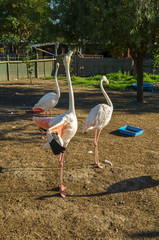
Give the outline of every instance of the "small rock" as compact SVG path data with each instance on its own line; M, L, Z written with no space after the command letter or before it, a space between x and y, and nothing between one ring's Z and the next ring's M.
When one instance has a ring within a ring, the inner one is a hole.
M93 151L89 151L86 153L91 154L93 153Z
M116 232L117 234L118 230L117 228L116 228L114 228L114 232Z
M89 189L85 184L84 188L88 191L89 191Z
M119 201L119 204L125 204L125 202L123 201Z

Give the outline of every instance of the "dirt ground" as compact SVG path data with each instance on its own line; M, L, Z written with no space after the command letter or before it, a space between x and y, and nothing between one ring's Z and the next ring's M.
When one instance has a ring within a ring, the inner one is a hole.
M159 92L145 92L145 104L137 104L135 91L107 91L113 103L114 109L111 121L102 131L99 141L99 151L100 161L104 166L103 170L93 166L94 154L89 152L94 152L93 142L94 138L94 130L82 135L81 130L90 109L97 104L105 102L104 98L100 90L73 86L75 98L76 111L78 120L78 129L77 133L68 146L65 154L64 169L64 183L67 195L64 199L60 196L58 190L59 174L58 157L53 155L50 148L42 148L46 141L41 139L39 130L32 120L32 115L24 112L29 109L46 93L52 91L55 87L51 80L34 80L34 85L29 85L27 80L20 81L16 80L9 82L0 82L0 210L0 239L9 240L17 240L21 239L30 240L38 239L65 240L109 240L142 239L159 239ZM61 97L52 114L56 115L66 112L68 108L68 90L66 81L60 80ZM119 133L118 128L126 125L136 126L144 129L143 134L135 137L130 137ZM112 162L112 166L105 162L105 159Z

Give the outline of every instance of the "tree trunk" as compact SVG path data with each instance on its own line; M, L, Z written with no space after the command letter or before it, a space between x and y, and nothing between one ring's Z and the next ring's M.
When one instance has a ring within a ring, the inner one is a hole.
M143 103L144 98L143 93L143 65L144 57L147 51L148 50L146 50L139 52L138 52L134 49L129 46L130 50L130 53L134 61L135 68L137 76L137 102L142 103Z
M143 103L144 98L143 93L143 62L144 58L143 55L141 55L139 54L136 59L135 61L137 76L137 102L142 103Z
M30 83L32 86L32 77L30 73L29 72Z
M143 103L144 98L143 95L143 58L139 56L137 59L137 64L136 68L137 72L137 102L142 103Z

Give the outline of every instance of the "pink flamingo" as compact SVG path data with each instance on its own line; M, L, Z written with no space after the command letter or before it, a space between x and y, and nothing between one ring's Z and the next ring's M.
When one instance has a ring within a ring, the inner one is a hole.
M57 63L56 66L55 77L56 93L54 92L50 92L44 95L38 102L38 103L35 104L33 108L33 112L31 113L45 113L45 116L49 110L50 112L50 116L52 116L52 110L57 104L59 100L60 96L60 90L57 79L57 75L59 67L59 63Z
M48 142L44 145L46 148L49 144L54 154L56 155L60 154L59 159L60 172L59 191L61 196L64 197L66 196L64 192L63 192L65 188L63 185L63 166L64 152L68 144L74 136L76 133L78 124L76 115L75 110L74 97L69 68L71 57L73 53L73 51L69 51L63 60L66 71L66 75L68 84L69 92L69 108L68 112L51 118L42 118L34 117L33 119L37 126L43 129L47 129L47 134Z
M99 104L92 108L88 116L82 129L82 133L86 132L92 129L95 129L95 137L94 141L95 153L95 164L100 168L102 168L101 164L99 163L98 150L98 142L101 131L109 122L111 118L113 110L113 105L110 99L105 91L103 87L103 82L104 80L107 84L108 86L109 82L108 79L104 76L102 76L100 82L100 87L103 94L108 104Z

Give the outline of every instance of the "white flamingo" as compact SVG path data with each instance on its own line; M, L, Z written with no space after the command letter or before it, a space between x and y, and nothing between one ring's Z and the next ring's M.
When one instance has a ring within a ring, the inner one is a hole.
M51 118L42 118L34 117L33 119L37 126L43 129L47 129L47 133L48 141L44 146L48 146L50 143L50 146L54 154L56 155L60 154L59 159L60 172L59 191L61 196L65 198L65 193L63 192L65 188L62 183L63 173L63 166L64 152L67 146L70 141L74 136L76 134L77 128L78 122L77 124L77 119L75 111L74 98L69 68L71 57L73 53L73 51L69 51L63 60L66 71L66 75L68 84L69 92L69 108L68 112Z
M94 141L95 153L95 164L100 168L102 168L101 164L99 163L98 150L98 142L101 131L109 122L111 118L113 110L113 105L110 99L105 91L103 87L103 81L105 81L108 85L109 83L108 79L104 76L102 76L100 82L100 87L103 94L108 104L99 104L92 108L88 116L82 129L82 133L86 132L92 129L95 129L95 137Z
M57 75L59 67L59 63L57 63L56 66L55 77L56 93L54 92L50 92L44 95L38 102L38 103L35 104L33 108L33 113L41 113L41 112L45 113L45 116L47 112L50 111L50 117L52 114L52 110L57 104L60 97L60 90L57 79Z

